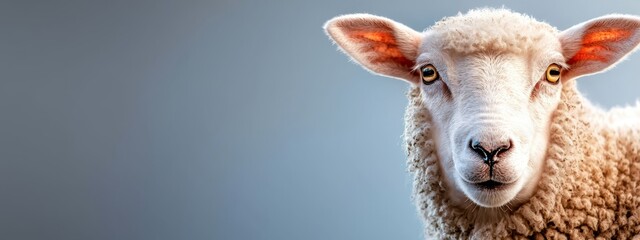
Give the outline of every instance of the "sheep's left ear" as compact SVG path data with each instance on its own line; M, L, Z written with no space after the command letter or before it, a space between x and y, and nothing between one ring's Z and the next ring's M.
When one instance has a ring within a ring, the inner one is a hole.
M564 79L569 79L600 72L605 70L613 66L627 55L637 48L640 42L640 18L628 15L606 15L574 26L560 33L560 41L562 45L563 54L569 67L563 74Z

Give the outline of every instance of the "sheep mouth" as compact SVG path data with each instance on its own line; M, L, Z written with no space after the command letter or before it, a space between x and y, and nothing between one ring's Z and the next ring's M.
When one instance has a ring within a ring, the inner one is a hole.
M512 184L497 182L499 181L489 180L490 181L481 182L473 184L478 188L486 190L502 190L509 187Z

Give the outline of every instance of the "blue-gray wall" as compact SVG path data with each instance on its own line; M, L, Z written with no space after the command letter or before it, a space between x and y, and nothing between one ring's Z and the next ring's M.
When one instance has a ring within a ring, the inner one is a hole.
M406 171L401 139L406 83L371 75L338 52L321 30L323 22L336 15L355 12L366 12L389 17L421 30L439 19L473 7L506 5L562 28L612 11L640 15L640 1L596 3L547 1L456 1L456 5L442 1L230 1L4 1L0 2L0 239L422 239L421 223L410 200L411 178ZM580 87L596 102L605 107L634 102L639 96L640 56L636 55L607 74L581 79Z

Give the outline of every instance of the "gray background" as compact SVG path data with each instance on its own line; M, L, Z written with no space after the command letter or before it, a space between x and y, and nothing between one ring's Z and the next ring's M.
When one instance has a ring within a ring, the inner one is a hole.
M366 12L386 16L420 30L442 18L474 7L503 5L499 1L459 1L453 4L442 1L231 1L0 1L0 239L422 239L421 223L410 200L411 179L406 170L401 140L407 83L374 76L348 61L328 40L320 26L334 15L356 12ZM548 1L523 1L506 5L563 29L590 18L614 12L640 15L640 1L595 3ZM632 103L638 98L640 57L636 54L612 71L580 80L580 86L593 101L603 106Z

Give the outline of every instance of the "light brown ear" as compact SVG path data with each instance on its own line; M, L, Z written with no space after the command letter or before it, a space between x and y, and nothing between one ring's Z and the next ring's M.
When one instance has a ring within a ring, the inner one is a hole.
M422 35L406 26L389 19L377 16L366 14L351 14L333 18L326 23L324 27L325 31L342 50L365 68L377 74L402 79L414 83L419 83L419 73L412 71L415 63Z
M608 69L613 66L627 55L637 48L640 42L640 18L634 16L624 15L608 15L602 17L590 20L572 27L560 33L560 40L565 58L570 68L563 73L563 79L569 79L600 72Z

